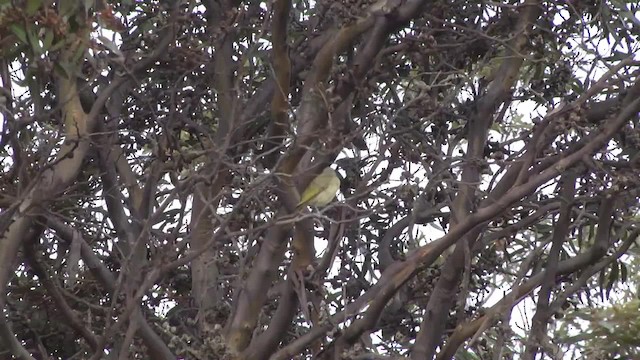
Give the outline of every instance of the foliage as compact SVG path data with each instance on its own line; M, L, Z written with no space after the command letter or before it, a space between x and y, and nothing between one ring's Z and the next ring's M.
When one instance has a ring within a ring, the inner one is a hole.
M640 343L637 336L640 324L638 313L639 300L635 299L625 303L601 309L591 309L584 312L577 312L567 315L566 322L581 328L579 333L572 335L566 334L562 337L558 337L561 342L569 344L585 344L580 349L585 356L596 359L614 359L633 358L639 356ZM588 326L579 326L588 324Z
M540 1L329 0L244 2L233 0L134 1L0 0L0 145L0 309L0 358L288 359L292 358L533 359L539 354L558 357L578 348L586 355L596 348L607 356L637 356L614 348L635 345L633 316L634 302L602 309L630 275L628 256L638 235L640 74L638 4L616 0ZM301 191L329 164L342 178L337 200L325 207L297 207ZM578 336L560 325L579 324L588 315L593 326ZM517 306L530 308L531 316L517 315ZM612 329L620 337L606 344Z

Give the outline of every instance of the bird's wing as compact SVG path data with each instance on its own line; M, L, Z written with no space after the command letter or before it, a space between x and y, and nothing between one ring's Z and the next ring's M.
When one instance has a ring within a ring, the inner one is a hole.
M318 176L312 180L312 181L307 187L301 196L299 202L297 206L299 207L303 205L312 201L323 191L327 188L328 185L326 181L323 183L321 180L321 176Z

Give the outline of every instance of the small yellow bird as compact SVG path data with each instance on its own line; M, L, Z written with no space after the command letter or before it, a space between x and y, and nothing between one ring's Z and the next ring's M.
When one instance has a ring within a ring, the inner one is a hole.
M327 205L335 198L336 194L340 187L340 180L333 169L330 167L326 167L321 174L314 178L302 194L296 209L309 205L314 206L323 206Z

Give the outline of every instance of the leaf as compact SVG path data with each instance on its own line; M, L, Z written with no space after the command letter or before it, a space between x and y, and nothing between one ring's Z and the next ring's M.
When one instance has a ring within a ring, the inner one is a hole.
M613 287L613 286L618 279L619 273L619 268L617 262L613 262L611 269L606 286L606 294L607 300L610 296L611 291Z
M603 60L608 61L620 61L628 58L632 55L618 51L616 51L614 50L612 55L607 57L604 57Z
M28 0L26 6L26 12L28 16L32 16L37 13L42 4L42 0Z
M595 226L594 224L590 224L589 226L588 237L588 243L591 243L594 238L595 234Z
M124 56L117 45L114 42L103 36L98 36L98 40L100 40L104 46L108 48L113 54L121 58L124 58Z
M619 13L625 18L629 20L634 24L638 26L640 26L640 20L634 16L634 14L629 11L624 10Z
M430 226L434 228L439 231L444 231L444 229L440 226L437 224L433 222L431 223L429 223L428 226Z
M65 45L65 41L63 40L61 40L54 44L53 45L49 50L50 51L56 51L60 49Z
M11 31L15 34L18 39L25 44L29 44L27 36L25 29L20 26L17 24L12 24L10 27Z
M605 274L605 269L603 269L599 272L599 276L598 283L600 287L600 296L604 301L604 292Z
M615 331L615 323L611 321L604 320L599 322L599 325L604 329L610 334L613 334Z
M35 28L31 27L29 27L27 35L28 35L29 43L30 44L33 51L37 56L41 55L43 53L43 49L40 43L40 38L36 35Z
M51 29L47 29L45 33L44 39L43 42L43 48L45 51L50 49L54 39L54 35L52 30Z
M456 358L458 358L462 360L475 360L482 359L476 355L472 352L467 350L461 350L456 353Z
M59 1L59 12L60 16L64 17L68 17L70 15L75 12L76 9L79 4L78 1L74 0L63 0Z

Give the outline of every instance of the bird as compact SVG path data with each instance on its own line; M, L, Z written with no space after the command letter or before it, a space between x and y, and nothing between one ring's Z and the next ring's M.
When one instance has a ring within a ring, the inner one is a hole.
M331 167L327 167L315 178L314 178L301 195L300 200L295 209L300 209L301 207L310 205L313 206L327 206L335 197L337 192L340 187L340 180L335 172Z

